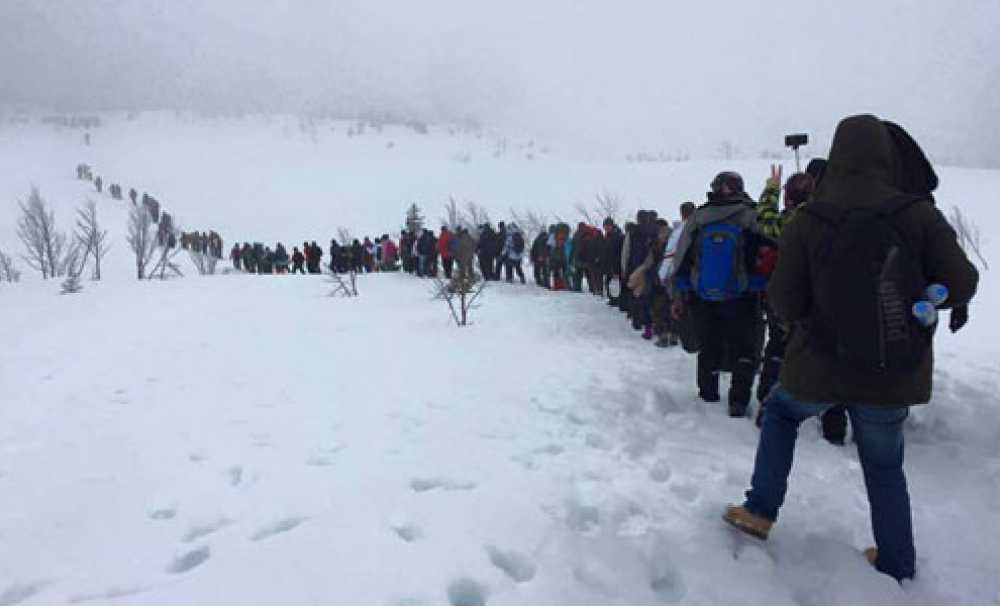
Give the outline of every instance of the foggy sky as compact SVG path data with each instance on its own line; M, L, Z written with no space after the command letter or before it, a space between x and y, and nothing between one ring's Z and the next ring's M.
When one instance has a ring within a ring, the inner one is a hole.
M55 110L188 109L201 111L342 112L384 111L430 121L466 120L567 138L604 149L709 152L728 139L750 154L778 146L785 132L809 131L819 145L843 115L871 111L906 125L937 161L1000 168L1000 2L994 0L699 1L637 0L423 0L0 0L0 107Z

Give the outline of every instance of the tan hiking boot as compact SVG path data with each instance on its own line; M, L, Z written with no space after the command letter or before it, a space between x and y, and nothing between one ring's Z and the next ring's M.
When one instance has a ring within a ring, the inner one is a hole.
M767 540L769 532L773 524L771 521L747 511L743 506L727 506L726 513L722 516L724 521L742 532L762 540Z
M875 547L869 547L863 552L866 559L870 565L875 566L878 558L878 549Z

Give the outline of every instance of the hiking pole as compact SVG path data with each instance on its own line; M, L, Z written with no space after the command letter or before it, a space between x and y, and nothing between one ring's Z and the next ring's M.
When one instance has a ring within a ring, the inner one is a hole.
M793 149L795 155L796 165L796 172L801 172L799 151L799 147L808 144L808 134L792 134L785 137L785 146Z

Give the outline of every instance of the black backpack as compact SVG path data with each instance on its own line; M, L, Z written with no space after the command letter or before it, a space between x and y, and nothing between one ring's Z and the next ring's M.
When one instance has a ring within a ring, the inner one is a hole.
M846 367L869 371L903 370L915 368L923 360L931 345L932 331L921 326L911 313L912 304L922 298L927 284L920 259L895 224L897 215L924 198L902 195L891 199L874 209L843 209L828 203L814 201L802 206L801 211L818 218L826 224L818 254L814 261L810 343L813 348L830 356Z

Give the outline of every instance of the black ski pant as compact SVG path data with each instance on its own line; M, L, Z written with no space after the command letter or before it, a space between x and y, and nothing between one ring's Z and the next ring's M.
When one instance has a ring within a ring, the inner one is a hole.
M491 255L485 254L479 254L478 257L481 272L484 280L494 280L494 259Z
M450 280L452 278L454 261L452 258L446 258L442 257L442 263L444 274L446 279Z
M303 265L300 263L294 263L291 272L292 274L299 273L304 275L306 273L303 268Z
M755 295L748 295L731 301L717 302L698 301L693 304L697 306L696 318L701 346L698 356L697 382L701 396L706 399L715 399L719 397L719 373L725 369L724 365L727 354L731 362L732 379L729 394L730 409L738 412L745 411L750 400L758 355L757 351L760 311L759 298Z
M632 301L631 303L632 294L623 281L622 280L621 285L620 295L617 300L620 311L631 313Z
M504 262L505 276L508 282L513 282L513 274L516 272L522 284L526 283L525 277L520 260L516 260L505 258Z
M550 288L550 280L548 264L545 260L533 262L533 273L536 285L547 288Z
M494 271L494 275L497 280L501 279L503 269L506 265L507 258L502 255L498 255L495 259Z

